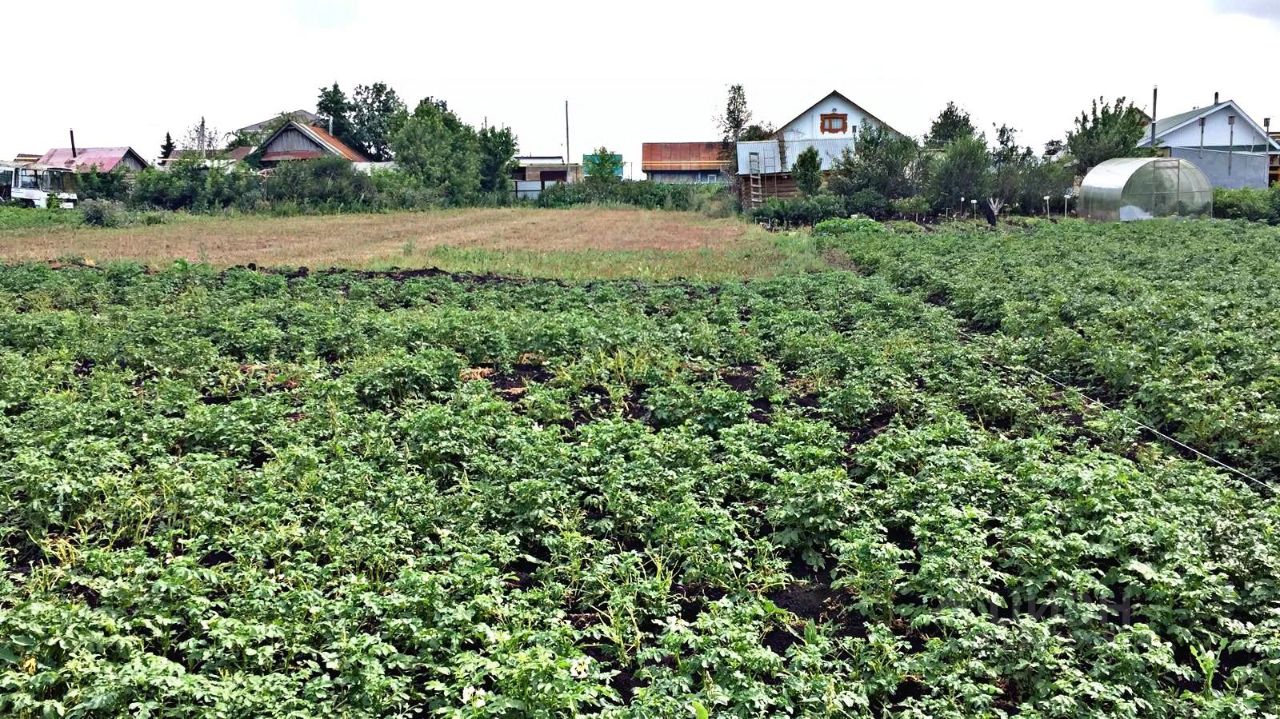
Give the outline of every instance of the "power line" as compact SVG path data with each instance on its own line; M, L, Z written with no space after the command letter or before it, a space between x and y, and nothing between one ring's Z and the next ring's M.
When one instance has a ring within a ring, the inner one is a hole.
M1088 402L1104 409L1159 438L1182 449L1255 485L1270 494L1274 495L1275 489L1268 484L1229 464L1169 435L1162 431L1130 416L1126 413L1090 396L1078 388L1061 381L1050 375L1028 366L1022 366L1016 369L995 361L985 356L980 356L984 364L993 365L1009 372L1015 372L1021 369L1068 391L1073 392ZM962 329L956 328L959 334L972 341L974 336Z

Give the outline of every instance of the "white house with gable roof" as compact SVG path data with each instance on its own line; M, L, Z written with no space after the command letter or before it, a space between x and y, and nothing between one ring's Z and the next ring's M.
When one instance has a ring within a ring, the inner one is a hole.
M748 198L753 205L765 197L785 197L794 195L797 191L791 174L796 158L810 146L818 151L823 172L830 171L835 160L848 148L852 149L865 122L898 133L894 129L838 91L833 91L776 131L770 140L738 142L736 147L738 174L751 179L743 185L751 194Z
M1220 101L1216 95L1213 104L1155 121L1156 146L1169 156L1190 161L1203 171L1217 188L1266 188L1269 183L1269 170L1275 156L1280 156L1280 143L1270 137L1266 128L1255 121L1232 100ZM1149 148L1153 139L1149 127L1138 147Z

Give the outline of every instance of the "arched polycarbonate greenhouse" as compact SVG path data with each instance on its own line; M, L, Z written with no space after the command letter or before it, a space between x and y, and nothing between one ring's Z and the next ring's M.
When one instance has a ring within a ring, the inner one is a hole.
M1213 188L1205 174L1190 161L1174 158L1119 158L1103 162L1088 173L1082 184L1079 207L1080 215L1093 220L1122 221L1178 216L1208 216L1212 214Z

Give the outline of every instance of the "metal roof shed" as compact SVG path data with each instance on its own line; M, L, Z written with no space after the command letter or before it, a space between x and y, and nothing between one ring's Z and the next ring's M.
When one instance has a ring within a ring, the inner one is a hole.
M1109 221L1125 221L1177 216L1208 216L1212 214L1213 186L1203 172L1188 160L1173 158L1118 158L1103 162L1092 170L1083 181L1080 198L1080 215L1090 219Z

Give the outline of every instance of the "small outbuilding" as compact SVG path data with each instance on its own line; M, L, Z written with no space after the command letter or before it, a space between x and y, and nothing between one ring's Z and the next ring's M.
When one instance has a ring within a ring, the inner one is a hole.
M682 184L695 183L720 183L726 181L726 151L733 148L720 141L702 141L698 142L647 142L642 145L642 170L650 181L660 183Z
M540 196L541 192L552 186L563 183L581 182L583 178L583 166L577 163L566 163L563 156L530 156L517 156L510 176L515 186L514 195L517 200L537 200Z
M56 148L48 151L34 163L45 167L62 169L78 173L86 173L94 170L105 173L114 171L118 168L126 172L137 172L150 166L132 147L89 147L87 148Z
M1080 191L1079 210L1081 217L1106 221L1126 221L1180 216L1185 217L1211 216L1213 205L1213 185L1205 174L1192 163L1184 159L1150 157L1146 158L1118 158L1106 161L1092 169L1085 178Z

